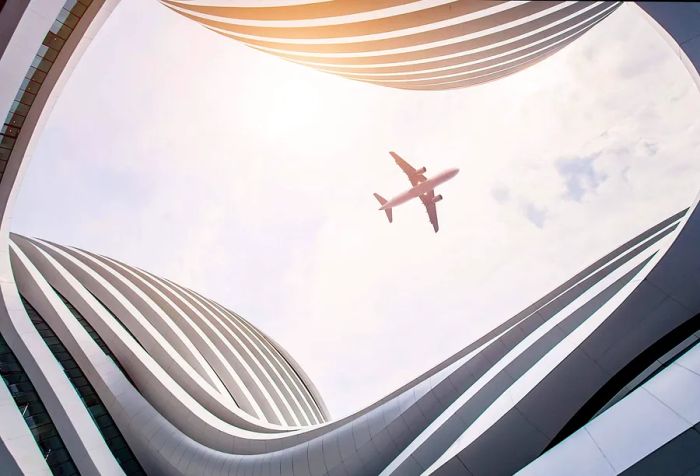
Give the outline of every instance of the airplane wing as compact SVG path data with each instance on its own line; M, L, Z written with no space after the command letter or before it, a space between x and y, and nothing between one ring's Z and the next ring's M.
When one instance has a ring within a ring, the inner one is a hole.
M403 159L399 155L392 151L390 154L394 159L397 164L408 177L412 185L414 186L426 180L426 177L422 174L426 173L424 167L421 172L420 172L414 168Z
M438 232L439 228L438 220L437 216L436 205L433 201L434 197L434 190L432 190L424 194L420 195L421 200L426 209L430 221L433 226L435 232Z

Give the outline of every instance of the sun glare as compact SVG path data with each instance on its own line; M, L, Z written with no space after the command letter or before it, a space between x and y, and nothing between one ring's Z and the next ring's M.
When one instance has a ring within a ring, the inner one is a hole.
M319 99L320 95L315 82L305 80L303 74L298 77L293 77L285 81L277 82L267 90L265 96L266 102L261 105L258 112L261 118L260 127L269 135L278 139L285 138L292 138L301 133L308 133L310 127L317 128L311 133L318 134L323 134L324 130L317 130L323 123L328 111L324 108Z

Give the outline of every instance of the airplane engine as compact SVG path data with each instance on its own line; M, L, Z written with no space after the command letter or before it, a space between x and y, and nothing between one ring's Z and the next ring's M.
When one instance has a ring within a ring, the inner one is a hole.
M432 201L434 203L436 203L442 200L443 199L442 195L435 195Z
M426 171L426 167L421 167L420 169L416 169L416 173L417 175L420 174L424 174Z

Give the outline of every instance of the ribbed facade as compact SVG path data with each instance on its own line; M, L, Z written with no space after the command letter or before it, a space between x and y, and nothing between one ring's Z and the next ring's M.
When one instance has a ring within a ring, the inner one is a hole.
M314 384L283 347L234 312L193 291L135 267L84 250L8 233L12 199L27 156L62 83L118 0L18 0L0 5L0 72L0 107L7 117L0 140L0 377L0 466L2 474L329 475L421 474L508 475L697 474L700 468L700 224L697 203L623 244L461 351L370 406L340 420L331 419ZM250 46L348 78L408 89L446 89L496 79L540 60L576 38L615 9L618 3L459 2L387 0L321 2L290 6L246 8L167 0L167 6ZM700 85L700 11L697 6L642 3L642 7Z
M168 379L150 391L161 396L172 386L185 392L199 405L222 420L245 427L257 421L274 426L290 427L314 425L326 421L318 395L314 395L300 377L301 371L284 358L277 346L241 317L214 302L175 284L110 259L82 251L16 236L11 242L13 266L22 266L24 273L51 278L45 282L24 283L33 288L19 291L31 303L27 295L41 287L52 292L50 300L66 317L69 310L74 317L82 316L112 351L118 362L126 362L125 371L137 387L158 379L158 373L167 369ZM129 370L137 361L144 361L143 367Z
M340 421L328 421L321 399L300 368L277 345L240 316L201 295L139 269L82 250L15 235L10 238L10 260L24 312L19 320L33 323L35 346L47 346L66 374L53 376L78 390L85 412L92 416L103 439L122 450L112 456L130 466L129 475L143 471L170 474L229 474L232 469L243 474L274 474L275 468L287 468L281 474L506 474L517 472L584 426L608 417L654 375L665 376L677 358L694 347L700 336L700 319L691 309L700 310L700 298L675 285L679 279L692 277L687 270L675 269L676 277L669 277L663 269L687 248L700 227L700 218L684 211L662 222L611 252L512 318L435 368L373 405ZM100 425L113 429L107 441ZM647 456L641 452L631 464ZM512 448L505 456L500 448Z
M209 5L204 2L195 3L177 0L161 0L166 6L211 30L239 41L253 48L329 73L382 86L414 90L440 90L466 87L491 81L514 73L543 60L581 36L614 11L621 2L550 2L450 1L415 1L398 0L298 3L293 5L253 7L226 6L226 2Z

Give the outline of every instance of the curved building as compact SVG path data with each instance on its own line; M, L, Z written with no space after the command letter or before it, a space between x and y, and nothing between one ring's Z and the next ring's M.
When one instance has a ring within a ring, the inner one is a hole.
M142 270L87 251L9 233L16 185L52 104L81 53L117 2L112 0L18 0L0 5L0 108L7 113L0 140L0 375L0 466L5 474L409 475L414 474L689 474L700 469L700 316L700 217L695 204L625 243L461 351L375 403L341 420L331 419L316 388L291 356L277 343L239 315L193 291ZM349 78L410 89L440 89L464 86L502 77L548 56L613 12L618 3L340 1L276 7L245 8L166 0L166 6L251 46ZM675 49L699 85L696 65L700 60L700 11L695 5L640 4Z
M512 74L544 59L578 38L614 11L621 2L532 2L464 1L411 2L402 0L326 2L270 7L248 7L201 4L178 0L161 0L166 6L211 30L287 60L352 79L389 87L416 90L438 90L465 87L490 81Z
M688 256L699 256L695 243L700 231L699 216L683 210L616 249L457 354L371 406L341 420L329 421L321 400L309 379L282 348L238 315L191 290L106 257L40 240L11 235L10 260L22 310L12 317L23 346L5 348L0 360L9 395L30 429L37 414L51 414L49 401L59 402L68 421L54 420L50 435L75 435L76 439L63 438L60 454L92 459L92 467L104 469L105 459L128 474L142 472L162 474L347 474L511 474L530 463L539 469L572 444L575 432L585 432L602 456L608 450L605 431L585 430L615 416L641 398L646 400L645 412L662 409L674 429L688 431L700 420L696 403L700 395L700 375L696 375L700 349L693 349L700 336L700 299L693 284L700 277ZM636 445L616 469L625 469L649 456ZM577 447L569 451L587 460L596 474L605 457L596 460ZM650 434L656 449L678 434L657 431ZM30 354L49 386L43 386L26 366ZM673 372L681 372L686 395L678 399ZM27 387L19 391L12 385L20 372ZM30 391L39 405L26 407ZM669 420L669 411L688 417ZM34 435L41 449L43 431ZM2 333L12 343L14 333Z

